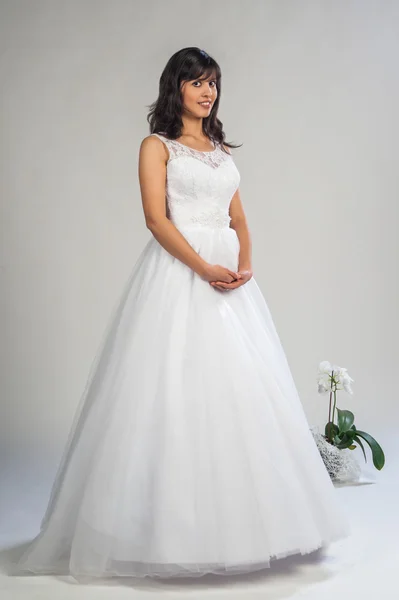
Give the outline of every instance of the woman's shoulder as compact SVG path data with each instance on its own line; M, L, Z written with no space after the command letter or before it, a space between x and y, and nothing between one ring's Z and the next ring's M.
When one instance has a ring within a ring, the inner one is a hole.
M159 147L163 146L168 145L168 139L165 135L156 133L151 133L142 139L141 144L142 147Z
M156 152L162 151L168 159L168 149L165 143L165 137L159 134L152 133L142 139L140 146L140 152Z
M156 133L152 133L143 138L141 144L146 145L150 144L154 144L158 145L161 140L165 140L166 138L164 135Z

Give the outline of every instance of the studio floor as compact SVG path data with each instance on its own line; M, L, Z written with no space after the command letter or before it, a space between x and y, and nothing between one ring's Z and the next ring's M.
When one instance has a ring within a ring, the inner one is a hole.
M312 554L302 556L297 555L271 562L271 568L247 575L221 576L210 575L198 578L159 580L124 578L96 584L77 584L72 577L7 576L7 564L17 551L19 546L33 537L37 531L48 493L52 475L48 477L47 485L38 488L35 470L15 466L4 471L0 484L1 496L0 546L0 600L82 600L163 598L220 599L250 600L261 598L265 600L321 600L330 600L345 596L352 600L399 599L398 567L399 563L399 520L398 516L399 496L399 443L393 431L391 437L378 438L386 453L386 466L380 473L373 469L370 453L367 464L358 457L362 465L362 477L356 484L336 485L336 491L346 508L352 524L352 535ZM31 499L31 513L26 514L26 497Z

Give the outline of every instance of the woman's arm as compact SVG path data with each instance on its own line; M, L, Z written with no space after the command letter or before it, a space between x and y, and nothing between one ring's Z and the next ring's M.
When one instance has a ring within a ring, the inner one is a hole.
M229 212L231 218L230 227L236 231L240 246L238 271L252 271L252 242L243 206L241 201L239 188L238 187L231 200ZM224 145L224 147L229 154L231 154L230 148Z
M243 206L240 197L240 192L238 188L232 198L229 211L231 219L230 226L232 228L236 231L240 246L238 271L243 271L245 270L252 271L252 242Z
M166 172L167 150L162 142L154 136L149 136L141 142L139 154L139 178L144 215L147 227L158 241L168 252L188 266L201 276L205 274L207 264L192 247L180 232L166 216Z
M172 255L188 266L199 275L207 280L222 277L224 281L230 282L236 278L237 274L226 268L209 264L197 253L166 215L166 163L168 159L168 151L164 144L155 136L147 136L141 143L139 154L139 164L138 169L143 208L147 227L159 243Z

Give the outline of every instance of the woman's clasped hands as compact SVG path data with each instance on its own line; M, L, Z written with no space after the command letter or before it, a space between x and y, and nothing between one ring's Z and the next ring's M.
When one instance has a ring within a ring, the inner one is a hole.
M237 288L245 284L252 278L253 274L252 269L240 269L236 272L220 265L209 265L207 269L204 277L214 289L217 289L221 291L226 291Z

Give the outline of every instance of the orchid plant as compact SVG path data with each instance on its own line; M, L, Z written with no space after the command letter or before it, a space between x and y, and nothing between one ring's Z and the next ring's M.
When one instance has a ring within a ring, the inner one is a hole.
M340 410L336 405L337 395L337 391L343 390L352 395L353 393L351 384L354 380L350 377L346 369L337 365L332 365L327 361L322 361L319 365L317 380L318 386L318 392L321 394L330 394L328 421L325 427L325 433L324 438L331 444L340 449L348 448L353 451L357 446L354 442L359 445L367 462L365 450L361 439L365 440L371 449L373 462L376 469L381 470L385 463L385 457L382 448L372 436L365 432L357 429L354 424L354 414L348 410ZM337 423L334 422L335 416L337 412Z

